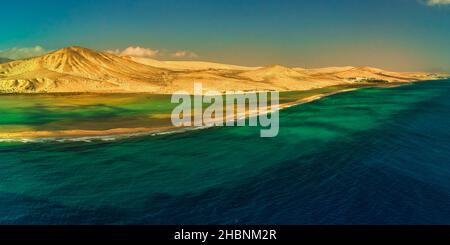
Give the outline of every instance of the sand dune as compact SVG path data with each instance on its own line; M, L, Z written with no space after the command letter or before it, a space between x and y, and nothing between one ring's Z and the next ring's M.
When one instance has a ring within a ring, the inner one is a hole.
M161 61L153 59L147 58L128 56L123 56L123 58L128 59L135 62L147 65L154 67L167 69L175 71L195 71L212 69L229 70L253 70L261 67L250 67L234 65L215 63L211 62L195 61Z
M356 67L350 66L345 66L343 67L333 67L315 68L310 69L300 68L292 68L295 70L300 70L306 72L307 74L314 75L319 75L332 74L348 70L355 68Z
M333 67L313 69L295 68L290 68L278 65L266 67L248 67L207 62L191 61L161 61L150 59L131 57L122 57L105 52L100 52L80 47L69 47L38 57L0 64L0 93L51 93L74 92L115 93L133 93L137 92L158 93L171 93L182 90L192 92L194 82L202 82L204 90L216 90L220 91L231 90L249 91L256 90L276 90L280 91L303 90L346 83L369 82L406 82L429 79L433 78L425 73L404 73L385 71L380 69L367 67Z

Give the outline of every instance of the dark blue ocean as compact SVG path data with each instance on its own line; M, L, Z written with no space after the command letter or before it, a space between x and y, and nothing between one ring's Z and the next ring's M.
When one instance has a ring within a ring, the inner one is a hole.
M285 109L280 112L280 134L274 138L259 138L259 127L213 128L169 135L145 136L111 141L73 142L0 142L0 224L450 224L450 80L424 82L392 88L369 88L330 96L314 102Z

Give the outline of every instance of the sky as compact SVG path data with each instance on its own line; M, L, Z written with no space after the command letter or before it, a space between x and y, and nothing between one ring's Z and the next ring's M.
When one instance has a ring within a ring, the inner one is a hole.
M135 55L165 60L201 60L255 66L278 64L305 68L332 66L370 66L401 71L450 71L450 0L244 0L141 0L95 0L70 0L62 1L38 0L21 1L4 1L1 6L2 18L0 25L0 57L19 59L74 45L121 54Z

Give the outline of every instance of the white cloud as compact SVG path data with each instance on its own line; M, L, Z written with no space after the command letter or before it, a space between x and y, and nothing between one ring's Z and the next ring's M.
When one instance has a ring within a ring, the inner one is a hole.
M450 4L450 0L426 0L426 4L429 6L444 5L448 5Z
M128 56L144 57L149 58L153 58L158 56L160 52L159 50L156 50L148 48L144 48L137 46L135 47L131 46L123 50L115 49L117 50L108 50L106 51L117 55Z
M179 51L177 51L171 54L172 57L179 58L195 58L199 56L195 53L191 51L183 50Z
M40 46L34 46L36 47L21 48L17 48L17 47L5 50L0 50L0 57L5 58L16 60L19 59L23 59L42 55L49 52Z

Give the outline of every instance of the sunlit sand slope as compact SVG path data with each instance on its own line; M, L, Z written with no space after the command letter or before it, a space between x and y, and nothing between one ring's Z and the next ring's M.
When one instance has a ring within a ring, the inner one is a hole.
M131 57L123 57L105 52L100 52L75 46L66 48L38 57L0 64L0 93L52 93L75 92L112 93L171 93L181 91L193 92L193 83L202 83L205 90L212 90L223 91L230 90L249 91L272 90L282 91L305 90L339 84L369 82L407 82L434 78L426 73L403 73L386 71L379 69L367 67L334 67L314 69L290 68L277 65L266 67L248 67L207 62L191 61L161 61L150 59Z

